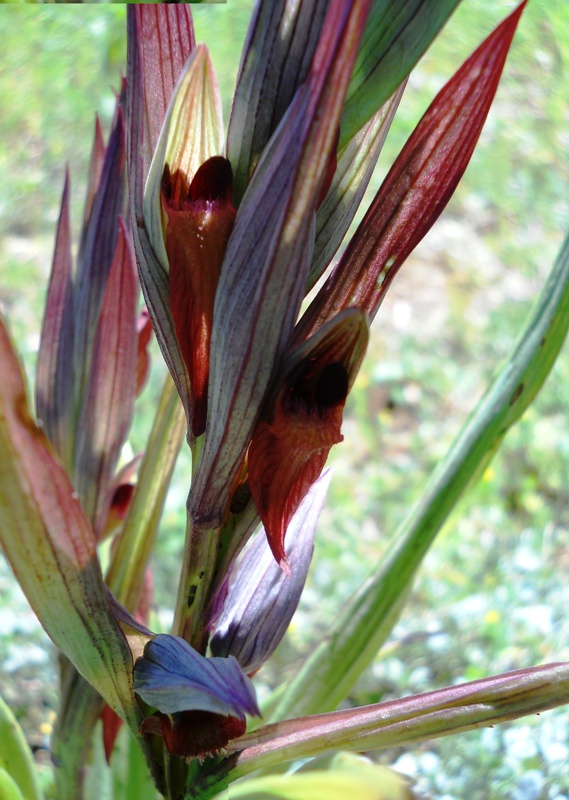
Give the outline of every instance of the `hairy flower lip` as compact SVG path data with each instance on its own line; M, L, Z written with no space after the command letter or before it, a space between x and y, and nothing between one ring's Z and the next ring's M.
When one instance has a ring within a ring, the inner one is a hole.
M236 717L230 716L224 716L205 711L186 711L168 715L157 712L143 721L140 730L144 735L157 734L163 737L167 750L173 755L188 759L197 758L201 761L207 757L217 755L228 743L244 734L246 730L246 722Z
M266 531L269 544L277 561L286 573L289 569L284 544L286 530L295 512L310 487L320 475L332 446L342 440L341 427L344 404L364 355L368 339L368 316L359 309L346 309L311 338L292 350L284 360L280 378L274 385L263 413L255 428L248 453L249 483L255 504Z

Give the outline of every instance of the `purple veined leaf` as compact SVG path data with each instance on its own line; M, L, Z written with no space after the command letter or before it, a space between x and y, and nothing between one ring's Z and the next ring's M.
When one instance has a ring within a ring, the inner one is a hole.
M118 232L117 219L125 210L125 191L126 187L124 170L126 149L125 133L122 108L117 100L117 107L105 154L105 159L97 191L92 206L82 252L77 263L74 294L75 304L74 312L75 324L74 353L73 366L76 404L79 409L87 386L93 341L106 284L116 248Z
M144 190L152 158L168 106L181 72L195 45L190 5L171 6L137 5L127 8L128 61L127 84L128 158L131 225L141 285L160 348L184 405L189 424L193 416L193 402L188 390L188 375L177 341L169 306L168 276L154 251L144 224L143 209Z
M79 250L79 254L83 252L85 245L85 239L88 231L91 212L96 193L100 182L106 151L100 120L96 115L94 136L89 166L87 188L82 229L82 235Z
M138 211L142 212L143 191L152 158L171 97L181 72L196 43L190 5L160 7L156 5L136 5L127 8L128 62L127 85L127 115L130 127L129 155L131 180L135 176L134 188Z
M66 174L57 231L53 260L41 334L37 365L36 392L36 411L39 422L71 475L75 419L73 373L70 367L73 355L74 328L73 307L73 274L69 214L69 175Z
M313 55L318 42L330 0L305 0L301 3L289 0L268 3L258 0L251 19L240 66L227 134L227 154L234 171L234 202L239 205L248 183L265 146L284 115L298 88L308 75Z
M469 58L439 93L410 137L390 171L340 261L299 322L294 338L297 342L317 329L342 308L356 305L363 308L374 318L385 294L398 269L434 223L448 202L468 164L494 97L511 42L520 16L525 6L525 2L517 7L490 35Z
M244 458L256 419L268 388L275 363L283 351L299 311L308 272L313 234L313 216L330 160L335 154L338 122L358 43L369 9L368 0L335 0L331 5L307 81L299 89L292 104L265 150L240 206L223 264L215 303L211 347L208 419L204 445L190 494L189 509L195 525L207 528L218 527L228 511L231 490Z
M363 359L368 342L369 330L367 315L358 308L346 310L332 320L315 335L290 351L282 363L280 376L254 430L248 453L249 484L254 501L266 531L269 544L276 560L285 572L290 572L284 545L289 523L310 487L321 473L332 445L342 441L341 426L345 402Z
M331 478L331 471L327 469L310 488L292 518L286 534L287 556L291 574L287 575L276 562L267 542L264 530L260 530L253 540L248 544L231 576L229 588L222 612L214 625L210 646L213 656L234 656L244 671L250 674L257 671L276 649L287 629L300 599L305 583L312 555L314 536L319 515L324 502Z
M86 512L99 536L103 532L110 499L108 493L118 458L132 419L136 387L138 346L136 326L136 306L138 289L131 241L123 221L119 217L119 235L103 299L94 342L88 383L77 431L75 462L76 487Z
M316 233L314 253L306 288L306 292L310 291L327 268L345 236L356 213L372 175L402 96L406 83L404 82L389 101L382 106L371 119L338 154L337 166L331 186L316 214Z
M160 633L145 646L144 655L135 662L133 690L149 705L167 714L193 710L198 710L245 719L245 715L260 716L253 685L234 658L207 658L201 655L181 638Z
M253 777L244 782L232 784L228 792L228 800L344 800L349 797L359 800L416 800L416 795L412 793L408 782L403 776L388 768L374 763L361 755L344 751L331 756L308 760L303 766L295 770L279 775L280 771Z
M0 319L0 543L19 583L43 627L56 645L109 704L137 730L139 713L133 700L131 687L132 661L126 642L111 613L96 551L96 537L79 502L69 477L42 430L35 424L29 410L21 368L6 331Z

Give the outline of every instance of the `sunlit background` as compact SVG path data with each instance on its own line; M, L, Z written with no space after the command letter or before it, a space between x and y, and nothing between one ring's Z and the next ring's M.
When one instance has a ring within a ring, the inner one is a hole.
M320 526L308 586L287 638L259 677L269 687L287 680L314 643L319 642L340 605L362 583L488 383L496 366L507 356L550 267L569 222L569 10L567 0L532 0L522 19L494 107L466 176L442 218L401 270L377 318L368 356L346 409L343 431L346 440L331 453L335 476ZM564 350L541 396L507 438L500 453L450 518L427 559L390 642L352 692L348 703L370 703L546 661L569 660L569 390L569 357ZM72 218L75 232L80 224L95 111L107 131L120 78L125 69L124 8L116 6L21 7L0 8L0 302L32 381L59 202L66 165L72 176ZM545 800L569 798L569 711L563 709L514 723L380 754L379 759L414 777L417 791L438 798ZM41 758L57 703L56 656L0 557L0 686ZM513 4L504 0L465 0L412 77L378 166L375 189L411 130L444 82ZM231 95L250 8L250 0L231 0L225 5L195 7L197 38L210 46L228 117ZM181 454L162 525L154 571L156 587L155 628L169 624L185 523L184 504L188 489L189 457ZM156 350L152 377L141 399L131 447L142 450L165 371Z

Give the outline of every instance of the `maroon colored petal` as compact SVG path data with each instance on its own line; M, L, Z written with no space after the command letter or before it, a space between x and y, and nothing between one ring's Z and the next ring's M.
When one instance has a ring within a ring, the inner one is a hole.
M218 754L228 742L244 734L246 730L246 721L231 716L227 717L205 711L187 711L176 713L170 716L158 712L144 720L140 728L142 734L158 734L162 736L167 749L171 754L189 759L196 757L200 759Z
M121 728L123 721L117 713L106 704L100 715L102 725L103 743L107 764L110 764L111 757L113 752L115 743Z
M231 200L232 173L229 161L216 155L201 165L188 188L185 177L178 172L171 176L166 168L162 184L162 203L166 221L165 242L169 265L170 306L180 347L188 372L194 405L192 429L195 436L201 435L205 429L207 414L207 392L208 388L210 344L215 296L224 255L236 213Z
M525 6L525 1L501 23L469 58L437 96L407 142L388 175L339 263L303 317L295 334L296 342L316 330L342 308L355 305L365 309L372 317L376 314L386 292L398 269L436 220L448 202L468 164L494 97L509 48L520 16Z
M36 393L36 412L46 434L71 475L72 457L75 416L74 404L75 400L72 361L74 334L72 265L69 213L69 177L67 173L65 181L57 230L54 254L41 335L37 366Z
M325 328L312 340L291 353L286 360L291 366L286 370L276 401L269 412L257 423L248 453L249 483L254 501L266 531L270 546L276 559L284 570L289 571L283 542L289 522L311 486L321 473L332 446L343 439L340 431L345 400L363 358L367 343L368 329L366 316L356 308L345 312Z

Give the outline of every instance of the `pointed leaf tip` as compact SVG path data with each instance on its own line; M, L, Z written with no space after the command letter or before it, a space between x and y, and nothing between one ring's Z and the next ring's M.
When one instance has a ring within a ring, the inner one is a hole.
M179 195L183 186L188 187L201 166L211 157L221 155L223 148L223 128L221 100L216 78L207 48L201 44L194 49L183 70L170 100L150 167L144 193L144 221L153 247L159 260L167 273L169 267L164 238L164 222L161 204L165 166L174 180L171 184L174 194L170 199L175 207L179 205Z
M436 221L451 197L469 162L494 98L519 17L526 5L522 2L482 43L441 90L411 135L388 174L340 261L308 309L297 327L294 338L305 338L343 308L355 305L375 316L398 269Z
M69 200L70 182L68 169L66 174L57 229L55 246L40 341L37 365L36 390L36 412L45 432L62 459L67 469L71 469L75 419L72 359L74 342L73 285L73 268L69 213Z

